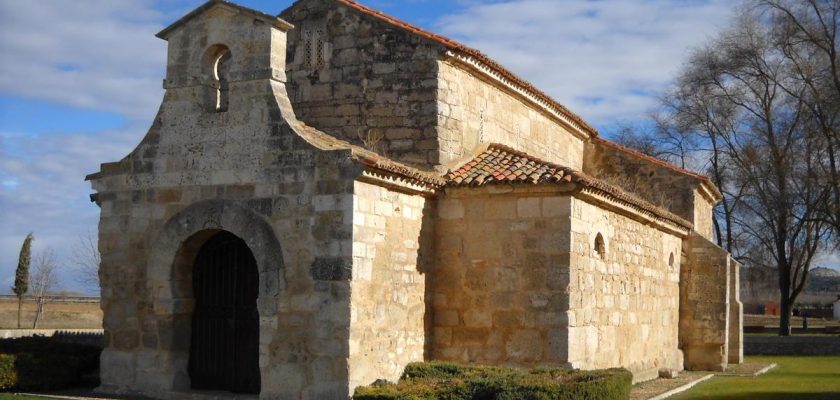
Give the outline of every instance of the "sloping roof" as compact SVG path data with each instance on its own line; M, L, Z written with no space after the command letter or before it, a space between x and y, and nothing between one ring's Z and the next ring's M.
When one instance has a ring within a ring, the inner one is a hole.
M420 170L395 161L374 152L335 137L310 126L299 120L292 120L291 124L294 131L302 138L315 147L325 151L344 150L349 150L351 160L365 167L396 175L409 182L434 189L443 186L445 182L444 178L436 174Z
M486 150L457 169L446 174L447 187L472 187L499 184L533 184L576 183L633 208L638 211L689 229L693 227L690 222L666 210L610 184L591 177L579 171L539 159L501 144L490 144Z
M208 10L214 6L221 5L250 15L273 24L278 27L290 30L293 26L287 22L274 16L224 0L208 0L208 1L168 26L155 35L157 37L166 40L170 33L171 33L192 19Z
M607 140L600 137L597 137L593 139L596 143L600 143L619 151L648 162L662 167L669 170L698 180L705 184L717 201L723 198L722 194L713 182L708 177L674 165L664 161L632 149Z
M533 96L549 105L571 120L587 133L592 136L598 136L598 131L577 115L529 82L510 71L497 62L478 50L467 46L450 38L429 31L401 20L377 10L368 7L354 0L332 0L353 10L354 10L410 32L431 41L441 45L451 51L466 54L484 64L502 77L512 82Z
M491 144L486 150L456 170L450 172L445 176L450 186L478 186L503 183L530 183L534 184L543 183L570 182L576 181L572 170L531 157L526 154L500 144Z

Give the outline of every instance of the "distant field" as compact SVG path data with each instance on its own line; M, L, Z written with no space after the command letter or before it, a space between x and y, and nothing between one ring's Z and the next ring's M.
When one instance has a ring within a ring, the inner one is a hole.
M102 327L102 313L99 302L56 301L45 305L45 311L38 323L38 328L47 329L98 329ZM18 304L16 299L0 298L0 329L17 328L17 311ZM21 322L21 328L32 328L35 312L35 304L30 301L24 301Z
M744 316L744 326L779 326L779 316L757 315L752 315L748 314ZM840 326L840 320L832 320L813 318L808 318L809 326ZM795 327L802 327L802 318L798 317L791 317L791 325Z

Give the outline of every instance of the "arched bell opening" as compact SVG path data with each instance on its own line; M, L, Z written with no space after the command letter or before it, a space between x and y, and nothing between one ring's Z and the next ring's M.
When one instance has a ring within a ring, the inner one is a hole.
M205 56L206 72L209 76L210 84L212 90L211 103L211 110L217 112L224 112L228 110L229 102L229 76L231 64L232 54L230 50L227 46L220 44L209 47Z

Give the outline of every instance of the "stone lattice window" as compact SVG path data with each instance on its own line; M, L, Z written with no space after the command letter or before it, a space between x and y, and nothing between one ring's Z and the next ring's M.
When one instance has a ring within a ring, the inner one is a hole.
M594 251L603 261L606 257L606 244L604 239L601 233L597 233L594 243Z
M304 58L303 63L305 68L315 70L321 69L325 65L324 52L323 29L312 29L314 30L309 30L304 33Z

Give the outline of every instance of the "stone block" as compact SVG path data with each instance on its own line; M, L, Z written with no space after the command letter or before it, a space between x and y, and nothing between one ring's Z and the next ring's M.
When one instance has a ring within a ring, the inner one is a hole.
M342 258L330 257L320 257L315 259L310 269L310 273L313 280L328 281L344 281L349 279L352 275L352 266Z
M460 325L460 320L458 312L455 310L437 310L434 314L434 321L436 326L445 327L457 326Z
M544 197L542 200L542 213L543 217L549 218L566 217L571 216L571 199L568 197Z
M438 201L438 214L440 218L445 220L460 219L464 218L465 213L463 204L462 204L461 200L455 199L442 199Z
M517 213L520 218L537 218L542 215L540 206L541 202L541 199L536 197L529 198L522 198L518 199L517 204Z
M541 334L536 330L515 330L509 337L506 343L505 348L508 358L512 361L520 363L530 363L540 360L543 354L543 344Z

